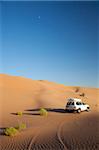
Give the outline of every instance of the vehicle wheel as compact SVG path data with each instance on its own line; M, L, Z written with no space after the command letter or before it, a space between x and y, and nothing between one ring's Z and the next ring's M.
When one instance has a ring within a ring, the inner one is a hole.
M90 108L88 106L86 111L89 112L90 110Z
M80 113L81 111L80 107L77 111L77 113Z
M74 111L74 113L77 113L77 111Z

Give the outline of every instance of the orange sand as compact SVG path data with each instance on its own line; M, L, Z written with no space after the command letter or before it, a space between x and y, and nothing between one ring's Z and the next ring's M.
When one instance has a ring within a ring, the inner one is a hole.
M45 81L36 81L28 79L21 77L17 77L1 74L0 77L0 150L58 150L94 150L99 149L98 141L99 137L99 131L98 127L99 123L99 89L93 88L86 88L78 87L79 88L78 92L75 92L76 87L69 87L51 82ZM70 98L68 97L73 97L82 98L83 101L88 103L91 108L91 112L82 112L81 114L69 113L65 113L64 109L66 104L66 98ZM27 127L24 131L22 131L15 137L6 137L3 133L5 127L17 126L18 122L22 122L26 123ZM47 108L48 112L48 117L40 116L39 113L39 107ZM23 111L23 116L19 117L15 113L19 111ZM82 93L86 93L84 97L78 96Z

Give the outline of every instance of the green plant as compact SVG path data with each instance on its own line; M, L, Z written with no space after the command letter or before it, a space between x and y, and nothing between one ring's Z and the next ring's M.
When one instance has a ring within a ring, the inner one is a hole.
M4 131L5 135L10 136L14 136L18 134L18 130L17 129L13 127L8 127L10 128L6 128Z
M43 108L41 108L40 111L40 115L43 116L47 116L48 114L47 110Z
M19 125L15 127L17 130L21 130L26 129L26 124L24 123L20 123Z
M24 113L20 111L20 112L15 113L19 116L22 116L23 114Z

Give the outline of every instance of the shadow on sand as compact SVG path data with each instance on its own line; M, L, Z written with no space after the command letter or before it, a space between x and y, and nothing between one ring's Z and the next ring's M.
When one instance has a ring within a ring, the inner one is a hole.
M40 108L35 108L37 109L28 109L24 111L28 111L23 113L21 114L23 115L32 115L39 116L40 115L39 110L40 112ZM64 109L60 108L43 108L45 109L49 112L63 113L71 113L73 112L68 112ZM18 117L18 114L16 113L10 113L13 115L17 115Z
M45 109L49 112L64 113L68 113L65 109L59 108L43 108ZM38 108L34 109L28 109L24 111L35 111L33 112L38 111L41 110L39 109L41 108Z
M4 130L5 132L6 127L1 127L0 130L0 135L5 135Z
M24 113L21 115L36 115L37 116L41 114L37 113ZM12 113L10 114L18 116L18 114L16 113Z

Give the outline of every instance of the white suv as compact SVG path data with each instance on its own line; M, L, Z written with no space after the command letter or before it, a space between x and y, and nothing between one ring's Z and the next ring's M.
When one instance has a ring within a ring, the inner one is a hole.
M77 111L79 113L82 111L89 111L90 109L89 105L82 102L81 99L74 98L70 98L69 100L68 98L68 101L66 105L66 109L65 107L66 111Z

